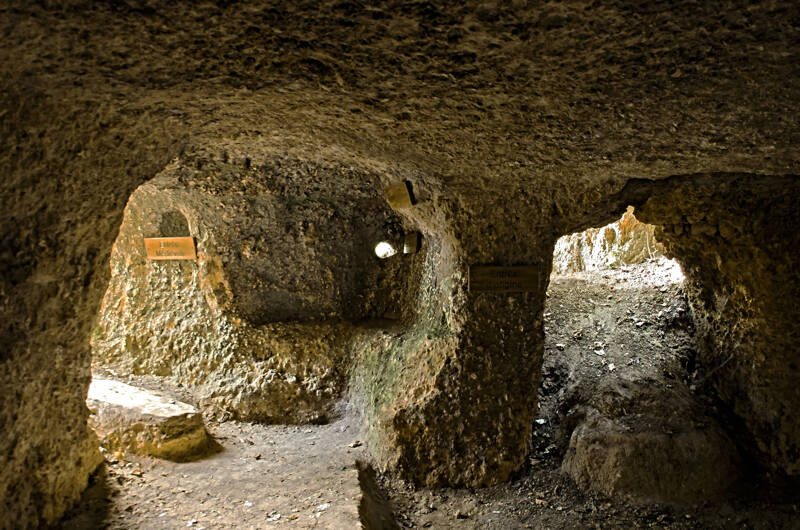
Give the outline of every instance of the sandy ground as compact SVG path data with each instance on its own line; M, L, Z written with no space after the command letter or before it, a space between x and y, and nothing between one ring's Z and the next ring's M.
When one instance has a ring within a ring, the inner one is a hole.
M127 456L119 461L110 454L104 470L98 477L79 508L71 513L63 524L64 529L102 528L231 528L256 529L283 526L295 528L346 528L356 526L360 491L355 460L363 454L364 446L356 447L355 430L346 419L322 426L270 426L231 422L212 424L209 431L221 446L221 451L209 458L189 463L176 463L144 457Z

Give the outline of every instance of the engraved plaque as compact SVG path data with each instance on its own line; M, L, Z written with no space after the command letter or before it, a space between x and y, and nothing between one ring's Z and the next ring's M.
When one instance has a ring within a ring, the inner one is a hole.
M193 260L197 259L194 237L167 237L165 238L145 238L144 240L148 260Z
M538 266L513 266L509 267L495 266L470 266L469 273L469 290L476 292L519 292L538 291L540 287L540 272Z
M405 181L390 187L385 190L385 197L389 204L393 208L408 208L412 206L414 202L411 192L411 187L409 182Z

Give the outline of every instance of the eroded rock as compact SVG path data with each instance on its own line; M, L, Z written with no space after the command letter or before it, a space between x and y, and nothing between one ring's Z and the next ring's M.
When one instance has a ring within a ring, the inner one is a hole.
M500 243L494 240L491 247L475 248L486 240L467 238L460 240L442 235L430 247L420 288L422 306L414 326L400 334L375 337L360 349L352 387L357 401L362 401L367 416L370 447L382 468L397 470L405 478L419 485L440 486L445 484L478 487L492 485L507 479L522 463L527 453L536 403L535 389L541 362L543 280L538 291L514 293L469 292L467 282L468 268L466 256L474 263L491 263L490 252L499 251ZM534 257L541 247L527 239L530 244L517 258L529 263L540 263L539 275L544 279L550 274L549 262ZM481 222L490 225L494 218L488 216ZM502 217L506 212L498 211L493 214Z
M729 175L711 185L713 176L669 179L640 210L640 219L663 226L657 236L682 265L687 278L686 286L698 333L698 358L705 380L747 427L737 434L743 443L751 447L764 465L790 475L800 475L800 417L793 412L800 401L800 313L796 301L800 296L800 261L796 252L800 245L800 221L796 198L800 192L800 182L796 177Z
M131 197L111 257L111 278L92 341L96 359L122 373L166 376L197 389L201 407L246 421L297 423L326 421L345 385L351 354L350 343L360 324L384 317L403 318L415 293L414 255L382 260L374 255L375 242L402 240L404 226L381 197L382 185L357 179L358 174L336 167L285 170L278 164L247 160L250 167L206 160L176 163L154 180L140 187ZM193 236L197 242L197 261L147 261L143 237ZM330 180L317 181L317 171L328 171Z
M630 206L620 220L599 228L594 228L561 237L556 242L553 259L553 272L559 274L615 267L640 263L649 258L664 256L664 246L655 239L656 227L639 222Z
M128 452L176 461L186 461L196 459L213 450L214 445L205 428L202 415L196 408L188 404L160 396L146 390L113 380L94 378L90 386L87 402L92 414L89 418L89 425L96 432L105 448L110 451Z
M85 393L89 383L89 328L108 280L107 258L123 207L132 191L193 145L208 144L231 151L244 144L358 165L376 162L417 172L428 183L440 176L454 205L475 196L484 208L467 205L454 221L460 228L481 225L461 238L482 240L531 230L560 236L563 227L586 226L589 205L601 205L634 174L650 180L702 172L798 173L798 119L795 57L787 52L798 40L794 3L783 0L733 8L724 2L670 4L622 3L567 6L555 3L485 9L458 3L410 4L397 12L346 7L341 2L287 3L277 7L222 3L148 2L144 8L109 9L105 4L80 2L15 2L5 17L0 102L3 249L0 279L4 353L0 381L8 391L0 411L0 501L21 528L56 518L77 496L89 471L80 457L91 443L86 433ZM726 377L730 402L739 387L755 394L779 385L786 396L798 385L781 373L796 351L796 334L769 351L779 360L754 381L747 373L748 355L735 364L742 377ZM507 251L471 249L455 257L473 263L528 262L529 242L507 237ZM758 435L767 447L795 400L763 400L745 415L764 418ZM243 391L258 395L234 364L226 366ZM490 228L480 221L487 210L501 210L512 205ZM791 436L776 443L784 461L797 447ZM186 361L187 373L202 374L206 366ZM538 257L549 255L551 241L544 237ZM285 37L273 38L259 29L267 25ZM298 376L275 363L276 375ZM438 406L425 419L438 419ZM642 50L656 53L644 61ZM758 395L740 401L758 403ZM460 380L470 390L471 377Z

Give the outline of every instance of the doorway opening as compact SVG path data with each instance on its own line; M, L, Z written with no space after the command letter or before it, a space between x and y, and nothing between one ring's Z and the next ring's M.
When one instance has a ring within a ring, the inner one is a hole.
M657 227L639 222L631 207L617 222L562 237L555 245L553 269L544 312L545 347L539 394L539 409L533 432L532 464L557 469L571 476L581 488L657 502L686 502L716 494L731 485L736 476L737 449L714 419L710 404L695 394L696 358L693 319L683 287L684 276L680 265L668 255L657 237Z
M384 328L403 326L414 319L416 293L426 248L414 229L388 206L379 191L363 184L358 174L351 175L351 186L342 185L343 177L320 181L316 172L283 175L272 166L230 167L223 175L199 173L195 185L184 185L180 173L167 170L138 188L129 199L110 260L111 275L92 335L93 379L89 390L90 426L98 436L105 463L79 507L65 517L65 527L99 527L101 519L114 527L196 526L200 527L277 525L296 520L338 528L358 526L359 475L351 463L366 452L356 413L345 392L354 356L365 337L382 336ZM172 243L175 238L187 239L193 250L188 257L153 258L145 242ZM419 247L399 255L397 244L413 233ZM374 243L384 239L395 257L376 255ZM97 504L93 497L113 500Z

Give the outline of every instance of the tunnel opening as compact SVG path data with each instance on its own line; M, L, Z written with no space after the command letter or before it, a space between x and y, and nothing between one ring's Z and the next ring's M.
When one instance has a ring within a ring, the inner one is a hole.
M656 227L638 221L631 206L620 219L608 225L564 236L555 243L552 273L544 309L544 353L539 393L539 408L533 431L531 460L541 466L557 466L582 488L649 502L690 502L698 497L715 498L730 487L736 477L737 451L715 419L711 404L695 394L696 354L693 316L685 293L683 271L656 237Z
M374 252L377 257L382 259L386 259L393 256L397 253L397 249L389 242L385 241L381 241L374 246Z
M253 201L250 170L269 157L284 159L274 196L294 198L290 212L330 211L319 182L365 198L367 211L385 186L413 181L402 229L423 230L443 250L424 271L428 307L413 336L389 333L374 358L386 377L371 380L382 424L387 466L451 485L498 484L523 460L537 400L524 392L537 384L542 350L543 289L519 295L470 292L465 278L471 266L530 266L546 285L555 236L607 222L616 196L629 183L662 196L665 206L648 204L641 220L664 227L665 242L681 257L694 319L697 358L706 382L737 419L766 470L800 478L800 361L798 174L800 122L796 50L800 41L797 6L792 2L588 2L427 2L399 3L115 2L14 2L2 9L4 38L0 100L2 218L1 341L0 503L4 524L27 529L56 521L75 499L100 454L86 426L92 320L106 287L108 255L123 206L135 188L200 144L223 156L192 159L182 170L185 184L231 193L220 210L231 222L247 208L267 211L270 200ZM230 288L244 324L285 330L266 345L225 317L215 320L243 350L264 353L237 364L230 349L196 362L182 354L195 344L175 341L178 365L153 360L172 345L120 337L141 360L182 376L217 380L219 393L233 392L256 418L324 417L296 405L327 392L341 372L335 347L359 327L389 314L390 302L417 288L396 267L405 256L379 262L370 247L388 235L381 229L352 243L367 270L345 266L330 284L350 286L339 293L371 293L358 287L382 267L391 289L373 302L332 294L317 305L300 288L248 298L259 268L226 277L222 254L200 298L184 298L186 308L223 300ZM555 495L539 504L541 518L502 521L494 526L614 526L567 508L570 519L553 520L560 503ZM234 523L257 528L293 512L240 496ZM691 526L680 514L647 513L615 526ZM282 226L288 239L310 249L321 224ZM734 512L729 520L696 526L780 526ZM191 172L202 166L240 181L218 187ZM278 415L262 410L250 398L274 386ZM488 527L471 508L460 508L448 519ZM161 237L186 237L181 220L165 218ZM186 511L174 526L212 526L201 516ZM287 258L279 281L304 286ZM180 297L176 273L155 286ZM346 229L329 237L332 247L355 240ZM264 464L239 438L248 467ZM323 498L301 517L332 512ZM324 370L313 369L309 355L326 351ZM212 335L187 328L203 348ZM241 252L261 252L256 226L252 243ZM786 526L796 520L797 508L787 507ZM308 272L316 287L330 277ZM318 340L303 340L299 330L313 330ZM248 508L264 513L258 520L246 517ZM415 307L399 312L402 326Z
M415 231L385 203L380 187L365 183L362 175L343 172L336 184L321 184L312 171L285 176L279 164L249 162L243 165L211 156L211 160L178 162L132 193L110 259L111 275L91 340L94 370L112 377L160 378L191 390L200 409L216 417L268 423L324 423L339 414L337 405L346 386L355 338L385 327L406 326L415 318L415 300L427 246L423 238L420 252L397 253L398 244ZM176 237L191 246L187 255L152 255L146 244L171 245ZM313 171L339 171L329 167Z
M652 225L644 225L644 239L635 258L626 258L624 233L634 232L631 210L617 223L570 236L556 244L550 290L544 311L545 355L539 401L540 409L533 427L532 451L523 469L513 475L511 485L529 496L536 487L548 486L556 497L579 508L601 499L616 510L620 498L648 503L647 511L661 517L672 513L652 503L674 502L682 504L714 498L741 476L741 456L720 423L718 403L695 394L697 354L694 348L694 328L680 265L667 258ZM177 238L193 232L191 217L169 211L158 217L158 234ZM259 451L267 447L256 439L275 440L275 431L250 429L237 422L221 422L216 431L253 442ZM287 443L316 443L319 456L329 447L321 442L319 426L291 430ZM470 510L478 511L482 494L459 492L453 497L469 509L456 511L469 519ZM439 493L432 493L431 502L454 505ZM207 470L195 467L189 476L200 481ZM347 447L357 449L364 445L357 439L347 442ZM567 335L549 337L554 329L567 329ZM557 300L565 301L563 311L552 310ZM563 481L563 474L572 476L571 486ZM132 468L129 475L136 477L142 468ZM344 430L348 425L334 422L333 427ZM371 256L376 263L394 261ZM346 437L327 438L341 444ZM632 517L636 508L631 508L624 517ZM520 497L506 497L523 504ZM312 510L311 518L323 512ZM589 247L577 249L576 242ZM556 293L561 281L563 293ZM606 496L594 496L593 489Z
M793 333L784 293L794 291L797 282L782 264L788 257L797 234L785 228L796 225L796 214L776 190L797 186L793 178L726 175L722 185L710 186L708 176L675 177L655 185L642 181L647 196L637 199L637 215L651 226L642 232L643 261L633 265L620 261L619 230L631 208L618 223L566 236L555 244L553 270L544 311L545 342L538 415L534 425L532 461L557 467L584 490L637 501L690 503L699 499L741 498L757 483L772 495L793 501L797 483L792 462L793 420L767 404L794 400L797 393L785 384L798 373L792 362L794 346L781 346ZM666 259L669 255L679 258L681 265Z
M783 291L775 288L777 279L792 293L797 279L789 275L797 214L781 191L797 186L793 178L727 174L677 176L661 181L631 180L613 200L592 205L563 234L595 224L597 228L569 236L552 246L554 263L543 314L544 354L536 417L531 418L530 451L523 465L511 474L511 482L491 490L439 490L411 495L394 486L393 499L413 522L443 522L440 512L488 523L559 518L569 527L602 520L601 526L646 521L671 527L724 526L733 520L723 512L733 504L736 521L782 525L796 515L797 482L775 470L783 463L779 451L764 457L764 448L777 448L778 421L773 422L770 441L753 435L754 418L741 403L757 392L747 381L761 379L758 364L736 367L737 359L749 359L763 329L752 327L754 314L784 329L783 319L794 312L779 302L784 311L776 316L770 307ZM625 263L621 225L631 222L624 217L613 226L604 226L630 202L643 226L638 263ZM762 359L777 358L767 377L792 374L791 349L759 348ZM491 338L506 342L494 352L498 357L508 353L509 338L499 333ZM502 383L524 372L520 355ZM501 299L513 310L523 296L513 294ZM792 401L791 393L770 395L771 399ZM773 421L779 419L779 407L770 412ZM473 376L469 384L479 386L482 378ZM483 328L480 336L492 335Z
M298 506L307 505L312 519L326 515L334 526L350 527L355 524L345 502L333 507L315 490L333 482L359 487L346 462L350 454L364 451L353 406L344 393L358 347L370 337L409 326L415 317L418 286L429 242L385 203L381 185L356 183L324 189L317 183L298 184L296 172L289 177L290 185L268 164L258 166L248 158L244 178L240 167L227 168L227 179L208 170L220 161L197 164L183 161L138 188L130 197L110 258L111 275L91 339L93 378L88 391L89 425L100 440L100 450L108 465L96 474L81 504L66 517L67 527L91 517L101 520L108 514L94 509L92 497L110 495L109 480L140 482L144 521L157 512L165 488L174 487L178 478L209 483L208 491L258 487L245 507L284 494L293 505L270 511L267 522L298 519ZM227 479L230 470L257 448L257 461L281 443L282 455L270 464L273 473L291 475L302 466L306 482L290 486L243 472ZM188 240L192 250L179 258L163 249L177 239ZM142 480L152 469L176 470L174 463L183 466L175 478ZM327 497L342 500L357 499L356 491L341 491ZM151 255L148 240L156 240L165 256ZM186 179L186 166L203 167L206 171ZM330 457L341 464L331 478ZM205 522L218 523L210 514L202 514ZM246 440L241 447L222 440Z

